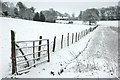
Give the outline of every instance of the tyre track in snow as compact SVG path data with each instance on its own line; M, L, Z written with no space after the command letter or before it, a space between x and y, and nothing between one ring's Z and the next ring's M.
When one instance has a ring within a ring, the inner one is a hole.
M117 59L118 51L118 39L117 32L114 31L109 28L111 27L99 27L96 32L96 33L92 38L89 44L87 49L81 54L83 54L87 55L86 60L91 61L91 59L96 60L100 59L102 61L103 59L105 64L103 66L104 66L108 69L104 70L110 75L108 76L114 76L112 75L116 76L117 74L117 70L118 72L117 67L117 61L118 57ZM96 65L96 63L99 64L102 62L98 63L96 61L95 64ZM100 66L96 66L98 67L100 68ZM102 69L102 65L101 67Z
M98 54L109 57L111 60L112 58L112 60L117 62L116 59L117 59L118 47L118 42L117 33L113 31L108 27L99 27L99 29L95 35L94 36L90 43L89 48L89 50L88 48L86 52L88 52L90 56L95 54L95 55L97 54L100 55Z

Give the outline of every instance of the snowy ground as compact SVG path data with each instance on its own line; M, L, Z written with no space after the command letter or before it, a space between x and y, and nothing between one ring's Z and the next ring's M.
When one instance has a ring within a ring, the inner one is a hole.
M91 27L95 27L94 26L82 25L83 24L79 25L67 24L49 23L39 22L24 20L20 19L6 18L0 17L0 42L2 46L0 46L0 56L1 54L0 59L1 59L0 66L0 72L3 72L1 73L0 74L0 75L4 75L2 76L4 77L10 73L12 72L10 72L8 73L10 65L9 63L11 63L11 58L10 60L11 53L11 49L10 45L11 46L10 42L11 36L10 30L14 30L16 35L16 41L31 40L39 39L39 35L40 36L42 35L44 39L47 38L45 39L50 39L50 42L52 42L54 38L55 35L57 37L57 41L61 38L61 34L62 35L66 36L69 31L70 35L72 33L80 32ZM58 46L60 47L59 44Z
M99 21L98 24L100 24L102 26L107 26L108 27L109 26L116 27L120 26L118 24L119 21Z
M98 21L97 24L105 27L111 26L112 27L118 27L118 21ZM70 21L60 20L55 21L61 24L65 24L69 22ZM83 23L82 21L73 21L73 24L79 25Z
M65 77L72 77L70 78L76 77L74 78L81 77L108 77L106 78L113 77L117 77L117 56L118 52L117 43L117 34L119 34L108 27L103 27L101 26L98 28L93 32L92 32L85 37L84 37L78 42L68 47L66 47L61 50L56 51L55 53L51 53L51 62L49 63L45 63L41 64L35 68L30 69L30 72L26 74L15 76L18 77L26 77L30 78L30 77L34 78L47 77L53 77L51 78L58 77L62 78ZM2 25L0 28L0 40L1 42L0 43L2 43L0 47L0 72L0 76L6 77L10 77L10 75L7 75L11 73L9 69L10 65L9 64L11 60L10 59L10 30L14 30L16 33L16 40L27 40L38 39L40 35L43 35L44 38L47 38L51 40L52 41L54 36L61 37L62 34L65 35L69 32L71 33L80 32L83 30L87 29L95 26L92 26L82 25L81 22L75 22L78 24L64 24L52 23L48 23L36 22L18 19L4 18L0 18L0 25ZM111 26L116 26L117 21L115 22L109 22L112 23ZM98 24L107 25L105 22L101 22ZM100 75L103 74L105 75ZM77 55L77 59L76 57Z
M85 37L83 38L78 42L74 44L69 47L67 47L61 50L51 54L51 62L49 63L44 63L40 65L35 68L31 69L29 73L17 76L15 77L24 78L61 78L87 78L114 78L118 77L117 62L118 57L117 59L118 50L117 45L118 47L117 36L117 32L112 31L109 27L99 27L99 28Z

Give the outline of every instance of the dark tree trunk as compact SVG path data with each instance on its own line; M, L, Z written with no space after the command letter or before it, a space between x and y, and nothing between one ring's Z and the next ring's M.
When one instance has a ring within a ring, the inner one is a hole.
M91 25L91 21L89 21L89 25Z

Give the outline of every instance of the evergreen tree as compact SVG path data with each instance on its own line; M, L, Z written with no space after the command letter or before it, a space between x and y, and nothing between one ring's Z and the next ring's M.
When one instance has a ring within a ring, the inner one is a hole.
M41 11L40 14L40 20L41 22L45 22L45 17L43 13Z
M39 12L35 13L33 20L36 21L40 21L39 13L37 13Z
M8 11L4 11L3 14L4 16L8 16Z
M14 10L14 13L17 17L19 14L18 9L16 7Z

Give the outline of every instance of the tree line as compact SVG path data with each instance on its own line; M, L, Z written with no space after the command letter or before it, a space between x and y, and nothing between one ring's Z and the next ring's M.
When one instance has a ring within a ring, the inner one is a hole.
M0 4L2 7L2 12L1 10L0 15L5 16L3 17L7 16L5 17L19 18L29 20L39 21L46 22L55 22L56 18L56 16L63 15L61 13L52 9L52 8L48 10L40 11L40 14L39 12L35 12L35 8L33 7L29 7L31 8L26 7L22 2L18 2L14 7L14 4L9 2L1 2L0 0Z
M95 16L99 18L99 20L120 20L120 6L118 5L114 6L112 6L105 8L104 7L99 9L91 8L93 9L88 9L84 11L80 11L80 13L78 17L79 20L82 20L83 16L88 15L90 14Z
M68 20L81 20L85 22L89 22L89 25L91 25L91 23L96 23L96 21L103 20L120 20L120 7L119 5L113 6L112 6L105 8L104 7L99 9L94 8L88 9L87 9L84 11L80 11L79 15L77 16L79 17L75 17L75 16L74 12L71 16L67 13L65 13L63 14L57 11L56 11L52 8L51 8L48 10L41 11L39 12L35 12L35 8L33 7L29 7L31 8L26 7L22 2L18 2L14 7L14 4L9 2L1 2L0 0L0 6L2 6L2 12L0 12L0 13L2 16L6 16L15 18L19 18L29 20L31 20L45 22L50 22L54 23L56 20L57 16L66 17L68 17L67 21Z
M14 4L9 2L0 2L0 3L2 6L2 16L6 16L15 18L16 17L23 19L32 20L34 16L35 10L35 8L34 7L28 8L21 2L18 2L15 7Z
M112 6L105 8L104 7L99 9L91 8L92 9L87 9L84 11L80 11L80 13L78 17L78 20L82 20L84 22L89 22L89 26L90 25L93 23L97 24L96 23L96 21L100 21L105 20L103 21L112 20L120 20L120 6L118 5L116 6Z
M23 19L29 20L40 21L45 22L45 17L42 13L41 11L40 14L37 12L35 14L35 8L34 7L28 8L21 2L18 2L15 7L13 4L14 3L4 2L0 4L2 4L2 15L5 16L9 16L14 18L17 17Z

